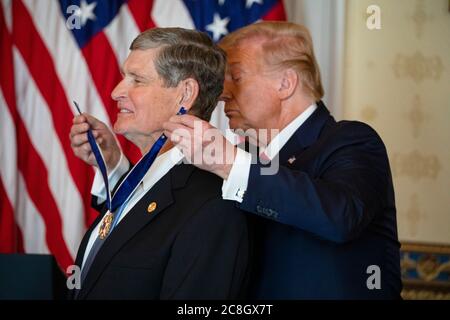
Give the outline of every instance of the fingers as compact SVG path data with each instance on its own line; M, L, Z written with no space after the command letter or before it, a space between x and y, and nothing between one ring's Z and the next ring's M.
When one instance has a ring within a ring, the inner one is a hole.
M92 152L88 155L87 160L87 162L90 164L94 165L98 165L97 164L94 153Z
M187 131L191 130L191 128L182 124L173 122L165 122L163 125L164 132L169 134L169 137L174 131L183 130L187 130Z
M76 156L85 161L87 160L89 156L92 152L91 148L88 142L76 146L72 146L73 151Z
M193 116L189 116L191 118L186 121L182 123L180 119L187 116L178 116L178 118L174 118L175 121L170 121L163 124L164 134L175 144L180 144L183 140L191 143L204 144L208 144L212 142L214 138L220 131L211 125L207 122ZM191 127L193 121L199 121L201 126L197 124L193 127Z
M184 143L182 142L190 143L192 138L192 130L190 130L183 128L176 129L171 132L168 131L166 135L167 135L172 142L177 145L177 144Z
M174 116L169 119L169 121L163 124L164 133L170 137L173 132L177 130L188 130L190 133L195 132L199 129L203 132L207 131L209 129L216 129L210 123L199 118L191 115L177 115L179 116Z
M87 143L79 147L73 149L75 155L86 163L90 165L97 166L97 164L94 153L92 151L89 144Z
M71 137L70 135L71 144L73 147L77 147L89 141L88 140L87 130L85 131L79 128L76 129L72 130L71 131ZM99 145L102 141L102 139L103 138L99 137L99 131L93 131L93 135ZM79 131L80 129L80 133L76 133L78 129Z
M73 119L73 124L70 131L70 136L71 146L73 151L76 156L88 164L96 166L97 164L95 158L88 140L88 130L91 129L94 137L99 145L105 142L105 138L107 140L108 136L104 134L110 131L105 131L106 126L105 124L89 114L84 113L81 115L75 116Z
M197 117L192 115L187 114L185 115L178 115L172 116L169 120L169 122L177 123L178 124L183 125L190 128L194 128L196 122L197 123L201 123L202 128L205 124L209 127L209 123Z
M84 113L83 114L75 116L73 119L73 124L80 124L85 123L89 125L92 129L102 129L106 127L106 124L99 120L90 114Z
M78 124L82 123L87 122L87 118L82 114L83 115L78 115L73 118L73 124Z
M85 133L87 132L89 128L89 124L86 122L81 122L83 123L73 124L70 131L70 136L72 137L76 135Z
M85 113L83 114L87 120L86 121L88 122L92 129L102 129L106 128L106 124L99 120L93 116L89 114L85 114Z
M103 123L95 118L87 114L83 114L81 115L75 116L73 120L73 124L70 131L70 137L72 144L76 146L81 144L87 141L87 133L89 129L92 129L93 134L96 139L99 135L99 131L95 130L99 127L102 128ZM90 123L91 121L95 126Z

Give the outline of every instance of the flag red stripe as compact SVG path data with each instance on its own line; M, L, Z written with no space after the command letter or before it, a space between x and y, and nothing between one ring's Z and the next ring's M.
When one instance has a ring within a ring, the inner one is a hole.
M15 221L14 210L7 195L5 187L0 179L0 253L6 253L23 252L23 244L22 235ZM0 48L0 60L2 63L2 71L0 74L0 86L6 103L10 105L15 105L14 75L12 53L12 47L10 35L6 24L3 10L3 6L0 5L0 37L1 41ZM18 118L17 113L11 114L11 115L15 123ZM8 187L17 187L15 186L5 186Z
M285 9L283 3L283 1L279 0L269 11L262 19L262 20L271 21L284 21L286 20L286 16Z
M15 249L14 253L25 253L24 245L23 234L20 228L16 223L15 225Z
M117 61L112 48L103 32L98 32L87 45L82 48L82 52L92 76L95 85L97 89L111 121L111 124L115 122L117 115L117 110L114 105L114 102L111 97L111 93L116 84L121 80L121 75L119 70Z
M24 177L27 190L29 195L43 219L46 226L46 239L47 245L50 251L55 257L61 267L66 270L68 266L74 263L73 259L70 254L62 233L62 223L60 214L47 182L48 180L48 173L44 164L34 147L27 133L24 123L20 121L18 128L18 166Z
M116 56L108 40L103 32L98 32L86 46L82 48L82 51L95 84L112 124L115 123L117 116L117 107L111 96L112 91L122 78ZM125 154L135 163L140 157L140 153L136 146L127 141L123 136L119 136L119 141ZM123 44L128 46L130 44Z
M14 73L12 51L12 40L7 28L5 19L4 18L3 7L4 6L0 5L0 20L1 42L0 59L2 66L2 70L0 73L0 84L2 88L4 98L6 103L15 106L16 102L15 98L14 77ZM11 115L15 123L18 121L18 114L15 110Z
M128 6L140 31L143 31L150 28L156 27L156 26L151 17L151 15L153 4L153 0L146 1L138 0L131 0L128 2Z
M0 179L0 253L12 253L16 252L16 239L15 230L16 228L14 218L14 213L13 208L9 200L3 185L2 181Z
M93 173L91 169L73 155L68 137L73 113L65 86L59 79L55 63L38 30L38 23L48 23L32 19L33 10L28 11L22 0L15 0L10 2L13 9L13 40L25 62L32 78L48 106L56 133L61 143L71 176L83 200L85 221L88 226L97 214L90 215L90 190ZM17 109L14 84L14 67L11 49L12 45L2 12L0 36L0 60L2 64L0 74L0 86L16 127L18 168L25 179L25 187L29 196L45 223L47 247L56 257L60 265L64 268L73 263L68 247L64 239L63 225L67 228L66 221L60 214L58 207L60 199L53 196L54 186L49 180L53 173L52 163L44 163L37 148L33 145L34 137L27 131L29 123L22 120L18 112L26 109ZM111 123L115 122L117 115L115 104L110 97L111 91L121 78L114 48L111 44L104 33L100 32L81 50L98 93ZM6 192L9 187L0 181L0 250L16 246L15 250L23 250L23 242L28 237L22 238L14 220L14 213L18 217L23 217L14 212L14 203L9 202ZM153 0L129 0L126 4L138 28L141 32L156 25L151 19ZM287 17L281 0L263 16L263 20L283 20ZM135 146L120 137L120 142L125 153L133 162L141 156ZM60 27L57 35L72 37L71 31ZM88 83L79 83L80 89L91 83L90 78ZM30 108L39 106L30 105L22 107ZM59 15L50 19L62 19ZM74 212L77 216L81 212ZM85 110L90 110L87 105ZM125 47L130 43L124 43Z
M25 178L26 187L31 199L40 213L46 226L46 239L48 248L55 256L59 264L65 270L69 265L73 264L73 260L69 252L62 234L62 224L59 212L48 185L48 174L44 164L34 147L29 137L24 124L19 117L16 124L17 136L18 160L18 167ZM13 105L8 105L11 114L17 114L14 101ZM3 90L4 81L2 81L1 85Z
M5 96L9 110L15 122L17 135L18 167L25 178L25 184L31 199L40 213L46 225L46 237L47 245L56 258L61 267L65 268L74 263L65 242L62 233L62 226L59 212L48 185L48 175L45 166L34 147L29 137L22 119L18 115L14 94L11 90L11 83L13 83L12 44L7 34L6 38L2 33L2 71L0 79L0 85ZM2 20L1 30L7 30ZM19 244L23 248L22 240ZM19 2L15 1L13 6Z
M0 253L14 253L18 252L18 238L19 234L17 233L18 229L14 219L14 211L12 206L7 195L3 184L0 179Z
M16 252L19 253L25 253L23 237L23 234L19 227L17 225L16 230Z
M34 80L50 109L55 130L58 136L64 151L72 177L84 201L85 215L89 212L90 206L90 188L93 178L93 174L89 167L80 160L76 158L70 146L69 134L73 116L72 110L69 105L65 92L56 72L54 64L50 55L33 23L31 16L21 0L13 1L13 41L21 53L27 65Z

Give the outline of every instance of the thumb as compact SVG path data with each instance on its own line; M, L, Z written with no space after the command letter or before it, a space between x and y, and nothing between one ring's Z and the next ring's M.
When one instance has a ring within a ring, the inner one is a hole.
M93 116L89 114L85 113L82 114L86 117L88 124L89 124L91 129L100 129L104 128L105 124Z

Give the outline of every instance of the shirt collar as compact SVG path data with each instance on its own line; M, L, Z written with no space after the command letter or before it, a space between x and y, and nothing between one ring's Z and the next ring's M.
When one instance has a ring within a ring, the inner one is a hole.
M173 148L160 155L159 154L150 168L145 175L141 183L142 187L145 193L154 185L155 181L153 181L156 175L164 175L168 172L184 158L183 154L178 148L174 147Z
M287 142L293 135L311 115L317 109L317 105L314 103L304 111L293 120L273 138L267 147L263 151L266 156L271 160L277 155Z

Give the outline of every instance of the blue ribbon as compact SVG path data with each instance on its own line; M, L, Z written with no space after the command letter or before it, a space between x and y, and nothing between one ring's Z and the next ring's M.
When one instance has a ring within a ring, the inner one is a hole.
M161 135L151 148L139 161L128 174L118 188L112 198L109 186L106 165L101 150L96 141L90 128L88 131L88 141L94 154L96 160L104 181L107 195L106 204L110 212L113 212L123 204L141 181L153 163L162 147L168 138L163 134ZM177 115L182 115L186 113L185 107L181 107ZM74 103L80 114L82 114L75 100Z

